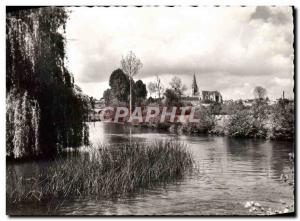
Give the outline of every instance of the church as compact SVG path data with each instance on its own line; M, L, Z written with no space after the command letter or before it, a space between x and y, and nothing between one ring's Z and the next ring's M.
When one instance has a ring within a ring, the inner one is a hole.
M190 96L183 98L183 100L190 101L199 101L199 103L207 104L210 103L223 103L223 101L222 96L220 92L215 90L216 91L201 91L201 94L199 91L195 74L193 76L193 80L191 89L191 93Z

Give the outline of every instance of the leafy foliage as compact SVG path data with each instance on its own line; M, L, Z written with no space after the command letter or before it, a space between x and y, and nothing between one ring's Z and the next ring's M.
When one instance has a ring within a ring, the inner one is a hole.
M260 99L261 100L266 98L267 91L266 90L266 89L260 86L256 86L254 90L254 96L256 99Z
M110 75L109 83L113 97L117 99L118 101L123 102L127 102L130 91L130 86L129 77L120 69L116 69L116 70L112 72L111 77Z
M146 100L147 95L147 91L146 86L143 82L142 80L139 80L134 83L134 93L135 103L141 103L145 98Z
M186 90L187 89L185 85L183 85L183 84L180 78L179 78L175 76L176 77L173 77L170 83L171 88L174 90L174 91L179 97L183 95L183 94Z
M15 158L20 158L28 156L37 156L40 150L39 145L39 131L40 113L40 109L37 101L32 99L28 97L28 93L26 92L20 95L15 90L11 90L6 99L6 134L7 156Z
M103 94L103 98L105 102L105 105L108 106L111 104L113 98L112 91L111 89L108 89L104 91Z
M214 116L211 112L211 111L204 108L200 108L195 110L194 118L198 120L200 122L187 122L182 124L181 130L183 133L192 134L206 134L211 130L212 130L215 125L215 120Z
M227 127L227 131L229 136L237 137L260 138L266 138L268 130L266 126L267 116L267 104L261 100L257 100L250 109L246 109L238 110L233 114L230 116L229 121L226 127Z
M159 77L158 76L157 74L156 77L156 81L150 82L149 82L147 86L151 97L151 94L157 94L159 99L160 99L162 94L163 94L164 90L164 88Z
M285 139L290 140L294 139L294 103L292 103L285 99L280 99L276 104L273 109L272 120L271 118L272 125L271 138L274 139Z
M154 82L149 82L147 86L148 90L150 94L150 97L151 95L156 93L156 83Z
M165 93L164 94L166 98L166 104L170 106L175 105L179 103L180 99L179 95L174 91L176 90L170 89L166 89Z
M141 79L136 82L133 81L135 80L129 78L121 69L116 69L116 70L112 72L109 82L110 88L104 91L103 96L105 103L107 106L111 104L113 104L128 103L129 99L130 91L130 81L133 86L132 98L133 104L136 103L141 103L145 98L146 100L147 92L146 86Z
M46 155L52 155L63 147L72 146L79 146L86 140L87 128L84 122L85 114L87 107L86 98L74 84L73 78L64 65L66 59L65 52L65 40L63 32L68 15L66 10L61 7L46 7L37 9L21 10L7 14L6 25L6 68L7 66L6 85L7 91L17 97L21 97L25 94L38 104L40 113L39 124L39 141L40 153ZM15 92L11 93L12 89Z

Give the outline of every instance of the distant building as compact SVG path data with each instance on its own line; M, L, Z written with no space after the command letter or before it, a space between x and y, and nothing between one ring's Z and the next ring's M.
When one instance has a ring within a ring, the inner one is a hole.
M203 103L211 103L213 102L218 103L222 103L223 101L221 93L218 91L202 91L202 94L200 98L202 104Z
M223 103L226 104L230 104L234 103L233 99L229 99L231 100L223 100Z
M184 102L188 102L195 106L200 104L205 106L205 104L216 103L222 103L223 101L221 93L218 91L202 91L201 95L197 84L195 73L193 76L193 80L191 88L191 92L190 96L183 97L180 99Z
M185 104L189 105L191 104L193 106L199 106L200 104L200 100L199 96L184 96L186 97L181 97L181 102L185 103Z
M242 100L244 106L249 107L251 107L253 104L255 100L253 99L244 99L246 100Z

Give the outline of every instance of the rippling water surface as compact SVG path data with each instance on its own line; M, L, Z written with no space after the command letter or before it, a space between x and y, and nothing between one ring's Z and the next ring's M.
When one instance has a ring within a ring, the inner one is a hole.
M163 133L147 129L133 128L119 124L98 123L90 123L90 138L93 143L109 143L136 142L146 142L158 139L176 139L185 143L192 154L200 170L197 175L190 176L182 181L151 189L127 198L120 198L98 201L88 199L84 200L65 201L55 213L63 215L219 215L242 214L247 215L248 211L243 207L246 201L257 201L266 207L282 209L286 204L290 204L293 200L293 193L291 187L279 180L282 173L290 169L288 153L293 151L293 143L288 142L248 140L234 139L225 137L195 136L179 136L169 133ZM9 213L20 214L45 214L49 212L49 202L44 205L21 205L16 208L8 208ZM41 168L47 166L47 163L27 163L7 166L13 166L21 175L30 176Z

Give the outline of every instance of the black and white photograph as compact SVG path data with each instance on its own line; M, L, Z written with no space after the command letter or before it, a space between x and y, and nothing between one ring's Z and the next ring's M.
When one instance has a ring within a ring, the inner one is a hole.
M6 154L5 158L6 216L222 216L296 216L295 152L296 146L296 52L295 25L297 9L293 6L259 5L246 6L154 5L75 6L5 6L5 70L6 74L5 125Z

